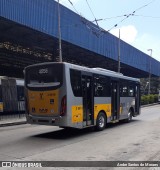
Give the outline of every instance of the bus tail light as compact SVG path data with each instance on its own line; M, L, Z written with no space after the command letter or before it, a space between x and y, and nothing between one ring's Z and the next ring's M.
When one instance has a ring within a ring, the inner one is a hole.
M60 116L64 116L66 113L67 102L66 99L66 95L64 96L63 97L61 101L60 115Z

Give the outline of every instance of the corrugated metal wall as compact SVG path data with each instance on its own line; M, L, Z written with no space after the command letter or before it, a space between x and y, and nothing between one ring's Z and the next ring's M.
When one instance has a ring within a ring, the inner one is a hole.
M118 39L112 35L106 32L105 33L101 31L93 24L89 22L63 6L59 9L61 10L61 23L62 39L73 44L75 44L83 48L90 50L107 57L117 60L118 52ZM57 2L53 0L0 0L0 16L1 16L19 23L50 35L58 38L57 17ZM147 55L129 45L121 40L121 62L127 64L144 71L149 71L149 67L150 57ZM151 60L152 70L151 70L153 74L160 76L160 63L152 58Z

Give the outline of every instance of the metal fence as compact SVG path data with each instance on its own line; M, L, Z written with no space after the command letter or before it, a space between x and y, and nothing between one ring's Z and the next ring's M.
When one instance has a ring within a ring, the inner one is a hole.
M8 115L10 114L3 115L5 114L1 115L0 116L0 125L5 124L15 123L20 122L26 122L26 118L24 113L22 114L16 114Z

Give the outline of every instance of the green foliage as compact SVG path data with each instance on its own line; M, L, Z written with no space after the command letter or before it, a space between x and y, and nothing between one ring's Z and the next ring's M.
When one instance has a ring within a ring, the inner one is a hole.
M154 101L155 103L158 102L158 94L155 94L154 97Z
M146 95L142 96L141 97L141 105L144 105L149 103L149 97Z
M149 96L149 103L154 103L154 95L152 94L150 95Z
M145 95L141 96L141 105L151 104L154 103L158 102L158 94L152 94L148 95Z

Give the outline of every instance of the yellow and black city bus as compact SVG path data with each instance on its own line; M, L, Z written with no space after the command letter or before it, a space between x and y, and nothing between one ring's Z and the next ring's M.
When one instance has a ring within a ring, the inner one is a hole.
M140 114L140 83L139 79L128 77L118 73L104 69L100 68L89 68L63 62L64 63L46 63L38 64L26 67L24 71L25 75L25 85L26 107L26 112L27 122L31 124L38 124L58 126L62 127L83 128L94 126L96 126L98 130L103 130L106 126L107 123L113 123L117 122L121 120L131 121L132 117L134 117Z

